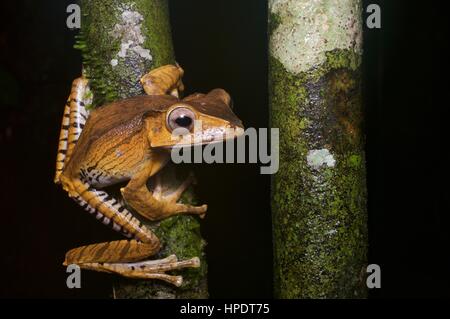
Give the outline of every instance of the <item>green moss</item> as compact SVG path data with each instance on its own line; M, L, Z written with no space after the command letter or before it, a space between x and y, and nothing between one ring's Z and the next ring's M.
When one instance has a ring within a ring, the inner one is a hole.
M359 128L362 121L358 69L354 69L351 58L355 53L336 50L327 54L327 61L318 68L296 75L289 73L277 59L270 57L270 92L271 126L280 128L280 169L273 178L272 201L274 232L275 296L282 298L344 298L365 297L366 291L359 274L366 263L367 250L366 199L365 170L362 160L364 156L363 140ZM306 159L309 150L327 148L337 161L335 167L315 169L308 166Z
M269 14L268 32L269 36L271 36L281 23L282 19L281 18L278 14L275 14L271 12Z
M133 0L121 1L115 0L93 1L82 0L83 12L82 25L88 25L88 28L82 28L74 47L82 51L83 63L92 88L95 93L94 104L98 106L122 98L144 94L139 81L140 77L153 68L175 62L171 37L168 12L168 5L166 0L156 0L152 1L140 0ZM128 55L124 58L116 56L120 49L120 39L113 36L112 31L115 25L121 22L120 17L121 13L124 9L137 11L144 17L142 33L146 35L143 47L150 50L151 60L144 59L137 55ZM114 68L111 64L111 59L118 59L119 63Z
M120 81L117 81L117 76L108 64L114 53L120 49L120 43L118 39L114 39L108 34L108 30L112 30L116 22L117 6L114 5L115 0L107 0L103 2L82 0L83 13L82 22L82 26L89 26L89 28L83 27L76 39L75 48L81 50L83 61L84 74L89 79L91 88L95 92L94 99L94 107L119 99L119 93Z
M144 46L149 49L153 54L152 68L155 68L163 65L175 63L173 54L167 54L167 52L174 52L173 48L170 25L169 22L169 13L168 2L165 0L156 0L150 1L142 0L136 2L138 11L146 13L146 17L144 21L144 31L146 35Z
M348 166L356 169L360 167L362 163L362 159L360 155L350 155L348 159Z
M314 69L304 73L311 81L318 81L322 77L327 74L332 70L347 69L345 70L357 71L360 66L362 61L362 57L358 54L351 50L334 49L336 50L325 52L326 62L315 68Z
M336 50L332 51L326 52L327 62L327 68L330 69L348 68L354 71L360 66L362 59L361 55L357 54L351 50Z

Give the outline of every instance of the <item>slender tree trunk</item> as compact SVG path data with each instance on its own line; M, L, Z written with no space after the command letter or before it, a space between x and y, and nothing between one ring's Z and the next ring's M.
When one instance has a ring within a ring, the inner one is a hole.
M275 297L280 298L366 298L365 280L367 251L367 225L364 135L362 128L361 78L362 34L362 19L361 0L269 0L270 82L271 127L280 127L280 168L272 182L272 201L274 240Z
M140 77L150 70L162 65L175 63L170 27L167 0L81 0L82 28L76 47L82 51L84 71L90 82L94 95L94 105L98 106L114 100L144 94L139 81ZM206 276L207 268L204 256L204 242L200 235L198 220L191 216L176 216L158 223L147 224L158 235L164 247L156 258L165 257L170 254L176 254L180 260L197 256L201 259L201 268L182 271L184 282L182 287L176 288L165 283L157 281L142 281L118 279L114 290L114 297L119 298L208 298ZM184 196L184 200L191 203L195 202L191 191Z

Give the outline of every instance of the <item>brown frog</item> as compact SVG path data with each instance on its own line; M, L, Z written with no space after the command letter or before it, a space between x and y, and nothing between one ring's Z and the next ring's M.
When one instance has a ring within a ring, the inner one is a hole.
M187 267L199 267L199 258L180 261L174 255L158 260L143 260L157 253L160 248L160 240L133 215L134 211L148 220L157 221L173 215L187 213L203 216L207 209L207 205L195 206L178 203L179 198L192 181L190 177L170 193L164 192L158 173L170 159L170 150L191 135L194 137L194 123L201 123L200 140L198 131L191 145L211 143L238 136L243 133L243 126L230 107L231 99L227 92L218 88L206 94L193 94L181 100L178 96L183 87L182 81L183 71L179 66L167 65L150 72L140 79L147 95L135 97L111 103L90 111L85 107L93 102L87 79L82 77L75 80L64 111L56 165L55 183L60 184L77 203L103 223L124 234L129 239L89 245L73 249L67 252L64 265L76 264L85 269L115 273L132 278L161 279L178 286L182 284L182 277L169 275L164 272ZM101 188L125 181L129 183L120 191L127 205L121 200L115 199ZM172 134L176 129L182 129L183 135ZM152 188L147 188L147 180L152 177ZM225 135L224 130L234 133Z

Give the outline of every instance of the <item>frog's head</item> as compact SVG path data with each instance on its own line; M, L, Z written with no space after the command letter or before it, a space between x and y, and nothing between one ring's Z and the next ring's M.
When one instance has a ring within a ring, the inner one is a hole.
M215 89L206 95L202 94L195 94L187 97L172 104L165 110L159 114L158 125L153 124L148 127L149 137L151 147L158 147L171 148L177 146L188 146L206 144L222 141L240 136L244 133L243 125L240 119L234 114L230 105L231 99L227 92L221 89Z

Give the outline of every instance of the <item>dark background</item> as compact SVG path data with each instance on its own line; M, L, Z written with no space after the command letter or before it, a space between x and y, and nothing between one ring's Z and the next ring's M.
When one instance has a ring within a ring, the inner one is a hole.
M448 297L450 284L448 197L447 162L445 156L446 136L438 131L446 121L442 111L447 105L448 75L446 71L448 56L447 18L440 2L426 1L416 4L412 1L389 0L385 1L364 1L365 5L378 2L382 8L382 30L365 29L364 88L366 116L368 184L369 194L370 263L378 263L382 269L382 288L371 292L371 297ZM73 47L76 32L66 29L66 7L72 0L45 1L3 1L0 16L0 155L1 171L0 297L109 297L111 293L111 276L84 271L82 278L82 289L68 290L65 283L67 274L61 264L66 250L80 245L120 238L85 213L52 182L60 120L72 80L80 75L81 56ZM247 127L268 127L267 76L266 0L207 0L199 1L171 0L171 20L177 60L186 71L185 83L189 91L204 92L216 87L223 87L233 95L236 112ZM259 175L259 165L236 165L195 166L199 182L197 189L200 198L209 204L209 214L201 226L208 243L210 297L272 297L272 263L269 188L270 176Z

